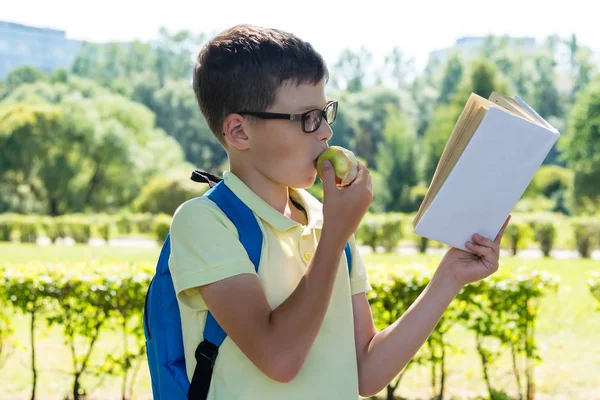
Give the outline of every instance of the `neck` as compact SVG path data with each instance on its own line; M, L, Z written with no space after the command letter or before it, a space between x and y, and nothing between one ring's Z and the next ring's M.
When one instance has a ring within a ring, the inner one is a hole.
M254 169L237 166L232 163L230 170L253 191L273 208L286 216L290 217L292 204L290 200L288 187L277 183L262 174Z

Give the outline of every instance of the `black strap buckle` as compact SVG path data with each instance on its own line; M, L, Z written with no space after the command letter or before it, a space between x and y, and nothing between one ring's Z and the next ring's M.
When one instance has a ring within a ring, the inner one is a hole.
M218 347L212 343L208 342L205 338L198 346L195 352L195 356L197 363L206 362L208 361L211 368L213 368L217 358L218 354Z
M190 179L196 182L203 183L208 183L210 188L211 187L212 187L222 180L222 178L205 171L198 170L194 170L191 175Z

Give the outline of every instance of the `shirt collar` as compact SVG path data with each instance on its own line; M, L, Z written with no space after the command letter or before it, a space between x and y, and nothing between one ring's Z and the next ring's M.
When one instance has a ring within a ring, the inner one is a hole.
M224 171L223 176L224 182L240 200L246 204L256 215L279 231L284 231L303 225L287 217L275 209L260 197L231 171ZM308 228L321 229L323 224L322 205L318 200L304 189L289 188L290 197L303 206L307 214Z

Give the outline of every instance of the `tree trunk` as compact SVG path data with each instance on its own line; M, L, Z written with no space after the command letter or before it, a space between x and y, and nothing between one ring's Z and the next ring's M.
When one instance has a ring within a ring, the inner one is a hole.
M80 371L75 374L75 377L73 385L73 391L72 396L73 394L73 400L79 400L80 392L80 384L79 380L81 375L81 372Z
M481 337L479 333L476 334L477 350L481 358L482 366L483 370L484 380L486 384L490 398L493 398L493 393L489 377L488 368L488 361L482 344Z
M438 400L443 400L445 389L445 380L446 376L445 361L445 345L443 339L443 334L440 334L441 354L441 360L440 385L440 389L439 393Z
M520 375L518 371L516 357L516 350L514 344L511 345L511 350L513 369L513 373L515 377L516 381L518 396L519 400L522 400L523 396L522 395L522 389Z
M59 215L58 212L58 203L56 199L52 197L48 200L50 201L49 206L49 210L50 216L54 217Z
M124 362L123 369L124 371L122 385L122 400L127 400L127 381L130 363L129 364L129 359L127 337L127 332L126 328L127 324L127 319L123 316L123 327L122 325L123 333L123 343L124 355L123 364Z
M100 167L99 163L96 160L96 168L92 177L89 184L86 195L85 196L85 204L90 204L91 202L92 197L97 187L101 180L101 176Z
M35 337L34 333L35 329L35 321L36 313L34 309L31 313L31 324L30 328L31 342L31 360L33 380L32 383L32 389L31 400L36 400L37 376L36 360L35 353Z

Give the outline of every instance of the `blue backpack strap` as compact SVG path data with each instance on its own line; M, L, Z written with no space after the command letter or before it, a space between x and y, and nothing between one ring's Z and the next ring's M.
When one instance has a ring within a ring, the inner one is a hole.
M257 221L252 211L221 181L204 194L219 207L236 226L240 240L256 270L258 271L261 255L263 236ZM198 346L195 353L197 363L188 393L188 399L207 399L211 378L219 347L223 342L227 335L209 311L207 316L203 335L204 339Z
M348 271L349 276L350 276L352 267L352 256L349 242L347 242L345 248L345 253L347 261Z

